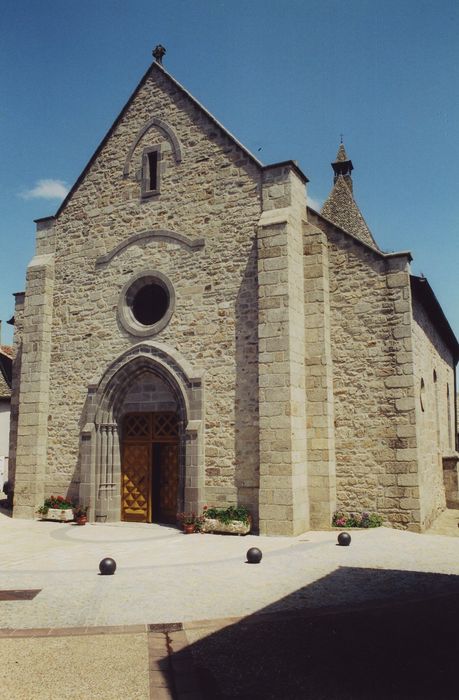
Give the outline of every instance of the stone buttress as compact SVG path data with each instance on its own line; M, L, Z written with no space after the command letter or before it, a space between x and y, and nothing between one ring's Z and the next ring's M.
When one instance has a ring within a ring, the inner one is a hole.
M305 178L296 168L281 164L265 169L263 185L263 212L260 219L258 236L259 360L260 466L260 533L273 535L296 535L309 528L309 504L307 479L304 309L302 224L306 213Z

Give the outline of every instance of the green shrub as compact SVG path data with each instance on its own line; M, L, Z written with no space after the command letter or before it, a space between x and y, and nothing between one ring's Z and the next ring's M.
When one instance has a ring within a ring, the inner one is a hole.
M203 512L204 518L215 519L227 525L231 521L239 521L245 524L249 524L249 512L244 506L230 506L224 509L204 506Z

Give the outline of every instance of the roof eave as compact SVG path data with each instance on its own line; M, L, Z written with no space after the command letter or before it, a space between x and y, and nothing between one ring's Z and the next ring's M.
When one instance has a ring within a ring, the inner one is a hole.
M308 212L320 218L333 227L367 249L377 254L380 258L387 259L401 257L405 257L409 263L413 260L412 255L410 251L400 251L385 253L378 248L370 245L361 239L340 226L312 208L308 206L307 207Z
M459 343L452 329L434 292L426 278L413 275L410 275L410 283L413 296L417 296L423 306L427 312L432 323L444 340L452 353L456 364L459 360Z

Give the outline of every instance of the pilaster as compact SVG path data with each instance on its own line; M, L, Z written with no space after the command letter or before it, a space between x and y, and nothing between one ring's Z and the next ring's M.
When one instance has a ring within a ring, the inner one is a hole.
M311 527L317 529L329 527L336 507L336 469L334 423L333 377L330 328L329 271L327 238L321 230L307 223L304 228L304 279L306 390L308 410L307 422L308 470L311 517Z
M383 507L387 508L396 506L398 512L390 518L393 523L401 522L403 526L412 531L419 531L423 529L424 514L421 487L422 476L420 470L417 432L419 428L416 418L416 404L414 380L415 371L413 347L412 308L409 261L406 255L394 255L387 259L386 282L389 297L393 305L391 341L396 350L395 363L391 374L385 376L384 381L388 397L394 406L394 425L396 433L393 452L394 462L387 465L386 470L396 481L395 486L385 488L384 495L380 500Z
M33 518L36 508L42 503L44 496L44 482L47 460L47 426L48 420L52 314L53 304L54 270L54 257L51 251L52 230L46 234L37 234L37 254L32 260L27 269L26 293L24 303L22 341L22 363L21 367L14 495L14 517ZM48 252L40 254L38 251L43 250L43 244Z
M304 310L302 224L306 214L305 181L298 170L284 163L265 170L263 186L263 212L259 222L258 241L259 323L259 401L260 423L260 484L259 499L260 533L274 535L296 535L309 528L309 512L306 451L306 398L305 391Z

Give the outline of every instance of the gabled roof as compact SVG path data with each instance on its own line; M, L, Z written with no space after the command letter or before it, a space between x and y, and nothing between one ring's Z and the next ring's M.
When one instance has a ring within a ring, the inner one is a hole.
M295 161L287 160L280 163L269 164L265 166L195 98L171 75L166 71L163 65L157 62L153 62L147 70L117 117L83 170L58 209L55 215L41 218L34 220L38 222L50 221L58 217L62 212L91 167L93 163L109 139L135 98L138 93L147 80L153 73L158 72L164 76L192 102L211 121L261 170L266 170L270 168L284 165L292 168L302 180L306 183L308 179L301 170Z
M147 70L117 117L83 170L58 209L55 216L41 218L36 220L36 222L48 220L58 217L62 212L91 167L94 162L131 105L140 90L151 75L158 72L164 76L177 88L201 111L243 151L245 155L251 159L262 170L264 165L243 145L204 107L177 81L166 71L162 64L154 61Z
M7 400L11 398L12 363L12 359L11 354L7 354L4 350L5 349L9 351L11 350L10 346L0 346L0 400Z
M346 178L342 175L338 175L332 189L323 206L320 212L323 216L358 238L359 238L371 246L378 248L377 244L368 227L354 199L353 195L346 182Z
M451 350L455 362L459 362L459 343L430 285L425 277L421 277L410 275L410 284L413 297L417 298L426 311L433 325L439 333L447 346Z

